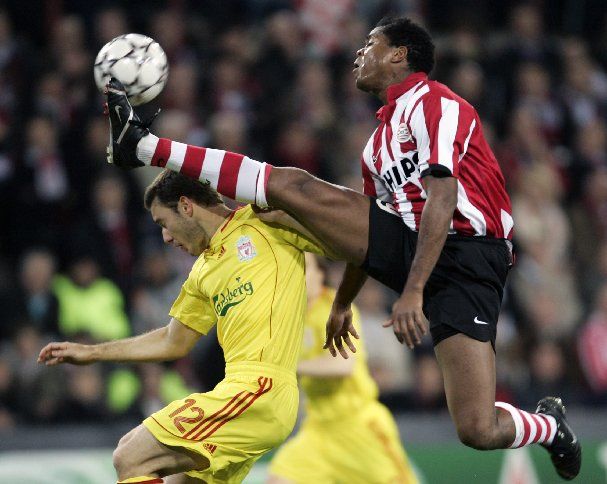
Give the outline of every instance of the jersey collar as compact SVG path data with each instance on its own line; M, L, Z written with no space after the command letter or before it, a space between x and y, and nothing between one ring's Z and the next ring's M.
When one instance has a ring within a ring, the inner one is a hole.
M428 75L424 72L416 72L407 76L404 80L399 83L391 85L387 89L387 104L383 106L377 111L376 116L380 121L388 122L393 112L396 99L408 91L418 83L421 81L425 81L428 79Z
M209 243L207 250L212 253L215 246L219 245L224 235L227 228L233 220L237 220L241 218L244 213L250 208L250 204L242 207L238 207L227 216L225 221L222 223L211 237Z

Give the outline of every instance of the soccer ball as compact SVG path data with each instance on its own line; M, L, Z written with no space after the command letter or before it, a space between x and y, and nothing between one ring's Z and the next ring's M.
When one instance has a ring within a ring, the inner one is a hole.
M132 105L138 105L146 103L152 100L162 91L168 76L168 63L166 55L158 43L151 38L144 35L131 33L116 37L101 48L95 60L94 67L94 76L97 87L102 92L111 76L117 78L125 87L128 98Z

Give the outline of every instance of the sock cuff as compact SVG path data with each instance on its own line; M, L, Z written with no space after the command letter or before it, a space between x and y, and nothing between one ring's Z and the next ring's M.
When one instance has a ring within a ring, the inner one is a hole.
M159 138L151 133L141 138L137 145L136 150L136 155L139 160L147 165L151 165L159 140Z
M520 413L517 408L505 402L495 402L495 407L509 412L514 422L515 428L515 439L509 447L511 448L515 448L519 446L523 437L524 431L524 424Z
M267 183L272 167L273 166L262 161L260 170L257 179L256 189L255 196L255 203L258 207L263 208L267 208L268 204L266 196L266 191Z

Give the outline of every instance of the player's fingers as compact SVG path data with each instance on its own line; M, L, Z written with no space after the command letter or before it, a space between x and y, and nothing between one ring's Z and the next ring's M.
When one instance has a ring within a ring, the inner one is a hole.
M407 330L414 344L417 345L421 344L421 335L418 331L417 322L419 317L416 313L412 313L412 314L408 316L406 323Z
M73 352L68 349L61 348L59 349L53 349L51 352L51 356L54 357L64 359L73 356Z
M407 331L410 336L411 339L414 344L417 345L421 344L421 341L419 333L418 333L416 324L414 320L409 320L406 325Z
M335 350L333 346L334 331L333 331L330 323L327 323L326 330L326 338L325 343L323 347L323 349L329 349L330 353L334 356L335 356Z
M331 355L334 357L336 356L336 352L335 348L333 344L333 336L329 330L328 326L327 329L327 339L324 346L323 347L324 349L328 349Z
M382 327L387 328L393 325L393 321L394 320L391 319L387 320L384 324L383 322Z
M351 339L350 340L350 335L347 333L344 334L343 339L348 347L352 353L356 353L356 348Z
M341 335L337 335L335 338L335 345L340 354L344 359L348 359L348 354L343 345L343 340Z
M405 343L409 344L406 340L406 336L403 332L403 330L400 319L397 317L392 320L393 324L393 331L397 339L401 344Z
M427 321L423 315L416 319L416 325L419 332L422 337L427 334Z
M409 333L413 344L416 345L421 345L421 333L418 332L417 323L419 316L414 312L408 316L406 326L407 324L407 329Z
M398 329L401 336L400 342L402 343L404 342L411 350L414 346L412 336L409 332L408 327L406 320L406 316L404 317L398 317Z
M42 348L39 354L38 358L38 362L40 362L46 359L49 352L49 345L46 345L46 346Z
M361 339L360 338L353 324L351 322L348 327L348 331L354 338L359 339Z

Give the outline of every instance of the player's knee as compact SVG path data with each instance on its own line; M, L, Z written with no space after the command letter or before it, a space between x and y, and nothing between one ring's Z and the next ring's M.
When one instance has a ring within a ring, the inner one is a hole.
M127 444L128 440L124 443L122 439L121 440L113 453L113 464L117 474L120 479L130 477L136 464L133 458L134 453L130 451Z
M471 421L465 424L458 425L457 428L458 437L463 444L477 450L488 450L493 448L492 444L493 440L492 430L490 426L484 424L478 421Z

